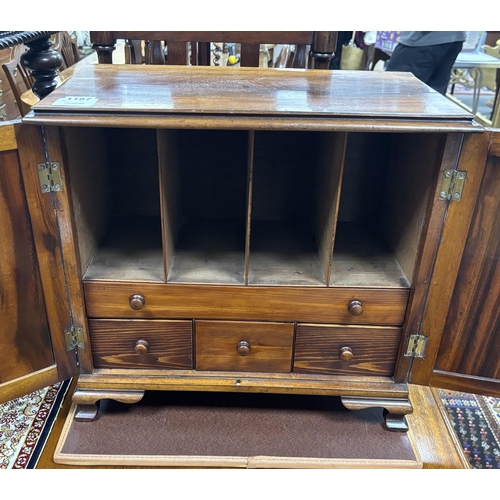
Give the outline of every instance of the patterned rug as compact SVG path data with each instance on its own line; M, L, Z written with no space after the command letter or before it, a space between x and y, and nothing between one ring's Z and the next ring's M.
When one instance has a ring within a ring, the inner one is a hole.
M0 405L0 469L30 469L34 468L45 443L53 423L69 386L70 379Z
M452 424L456 432L472 468L477 469L500 469L500 398L481 396L453 391L439 390L440 396Z

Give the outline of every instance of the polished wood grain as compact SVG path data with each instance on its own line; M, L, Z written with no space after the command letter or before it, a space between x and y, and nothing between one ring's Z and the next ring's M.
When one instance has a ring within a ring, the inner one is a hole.
M419 331L428 336L425 358L414 359L411 371L410 382L417 384L429 385L432 375L452 298L454 288L467 239L475 205L477 201L487 155L488 146L490 141L490 134L486 133L481 135L464 137L461 147L461 154L456 169L467 172L467 180L460 202L448 202L446 214L446 223L443 228L436 257L429 264L433 267L428 294ZM451 336L457 332L450 332Z
M132 390L140 389L149 390L209 391L222 392L246 392L255 393L262 392L284 394L307 394L404 399L408 397L408 384L395 384L392 377L368 376L343 376L312 374L211 371L172 370L100 369L89 375L79 375L78 387L83 390L113 391L125 388Z
M9 122L4 123L0 123L0 152L6 151L13 150L17 149L17 141L16 141L14 124Z
M31 220L33 233L33 239L40 271L41 281L51 336L52 345L60 381L79 373L75 353L67 350L63 331L72 327L72 311L67 289L66 260L61 247L62 241L70 235L64 233L58 223L57 215L69 212L69 207L60 204L59 197L55 193L41 194L38 172L38 164L45 161L44 139L39 128L22 125L16 128L16 135L19 146L19 155L28 209ZM78 293L80 285L76 284L72 293ZM68 246L73 247L74 243L72 239Z
M121 113L176 114L264 115L299 116L346 117L424 119L445 122L456 120L472 120L472 116L439 94L432 90L410 74L403 73L365 72L332 72L317 70L284 70L244 68L233 68L225 72L215 67L149 66L145 68L134 65L112 66L88 65L45 99L33 107L36 115L57 115L67 113L83 115L105 112ZM93 97L98 100L90 106L79 106L77 110L69 105L53 105L57 100L68 96ZM226 102L231 102L230 110Z
M291 371L292 351L294 332L294 325L290 323L278 323L202 321L195 321L196 370L274 373L287 373Z
M408 379L410 370L413 366L413 358L404 355L406 350L410 336L421 334L428 331L422 328L422 317L424 313L426 303L435 308L435 314L439 315L442 313L441 302L442 298L436 297L437 302L429 302L429 298L432 291L431 279L434 268L436 256L439 251L443 228L443 222L446 218L449 203L439 199L444 170L454 170L458 168L464 136L456 134L449 134L443 147L440 167L436 168L430 184L430 192L427 202L427 221L422 229L423 233L420 239L416 264L414 270L412 291L410 297L403 332L403 339L401 343L397 366L395 372L395 380L400 381Z
M28 215L17 151L8 151L0 153L0 286L1 293L0 308L0 346L2 351L0 366L0 385L35 371L39 371L54 364L52 349L38 265L32 237L31 222Z
M424 469L471 469L470 464L465 454L459 438L448 417L442 402L436 389L430 389L426 387L411 385L409 387L410 398L413 404L414 412L406 417L416 438L415 443L424 465Z
M500 156L488 155L464 250L447 317L435 366L435 370L460 374L471 377L496 379L500 385L500 264L500 232L498 224L498 217L500 213ZM481 381L471 379L469 392L481 391Z
M401 328L365 327L304 324L298 324L295 343L294 366L294 373L315 373L341 375L370 375L368 374L391 376L394 370L401 334Z
M94 364L95 368L146 368L193 369L192 326L192 321L120 320L89 320L89 326ZM143 348L136 349L138 341Z
M409 291L405 289L320 288L312 287L221 286L185 285L142 283L111 283L86 281L84 284L87 312L90 318L121 318L142 319L149 318L164 319L204 318L211 319L319 322L353 324L398 325L403 323ZM134 294L142 294L145 298L145 305L141 310L135 311L130 308L129 297ZM351 300L360 300L363 304L363 315L353 316L347 308Z

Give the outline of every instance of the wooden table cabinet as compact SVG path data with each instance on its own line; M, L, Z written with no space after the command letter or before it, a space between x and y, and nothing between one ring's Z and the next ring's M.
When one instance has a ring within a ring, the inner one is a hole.
M16 129L21 166L47 311L56 370L60 379L80 374L73 400L80 405L77 419L94 419L99 399L109 398L132 403L140 400L145 390L170 390L320 394L340 396L346 408L384 407L389 430L407 430L405 415L412 412L407 383L453 387L485 394L498 394L500 366L499 315L498 310L500 234L495 221L500 213L499 135L475 124L472 116L408 74L236 68L226 71L208 67L149 67L97 65L84 68L38 104Z

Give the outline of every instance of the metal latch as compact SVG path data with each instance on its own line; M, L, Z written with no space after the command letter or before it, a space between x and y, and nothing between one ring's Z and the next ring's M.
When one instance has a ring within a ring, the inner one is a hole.
M443 178L439 198L441 200L461 201L463 188L466 180L467 171L451 170L446 170L443 174Z
M409 357L420 358L424 358L424 355L428 337L419 334L417 335L411 335L409 341L407 349L405 356Z
M67 351L75 350L77 348L84 348L83 328L76 328L72 327L72 328L64 330L65 339Z
M59 162L47 162L45 163L38 164L39 179L42 193L46 193L58 191L62 191L62 182Z

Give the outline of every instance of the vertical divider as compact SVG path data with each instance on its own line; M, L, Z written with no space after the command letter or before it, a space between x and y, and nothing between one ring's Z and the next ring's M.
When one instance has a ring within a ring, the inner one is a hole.
M314 232L318 248L319 259L323 270L326 286L330 286L333 254L337 223L342 180L347 140L348 133L340 133L326 132L320 137L321 141L319 156L319 165L315 188Z
M254 146L255 142L254 140L255 132L251 129L248 134L247 179L247 188L246 211L246 223L245 246L245 258L244 281L245 285L248 285L249 277L250 251L251 228L252 210L253 179L254 155Z
M157 141L159 173L162 238L164 274L165 283L168 278L168 274L174 253L181 222L181 202L179 152L178 130L163 129L165 130L157 130Z

